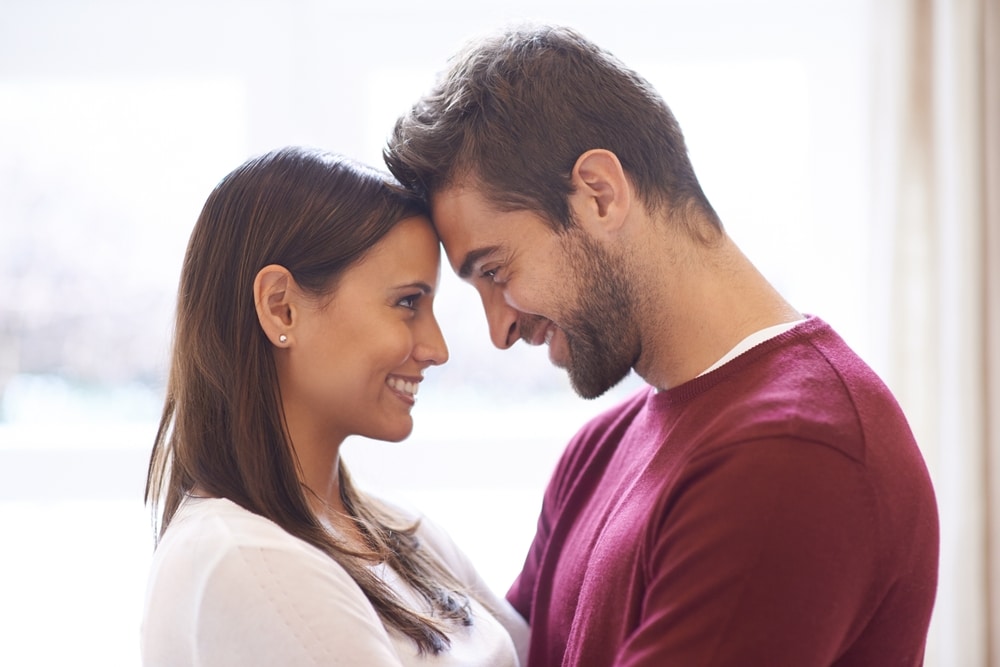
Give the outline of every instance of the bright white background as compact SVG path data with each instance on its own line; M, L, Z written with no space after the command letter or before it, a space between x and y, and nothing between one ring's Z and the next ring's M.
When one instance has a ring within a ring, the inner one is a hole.
M732 235L798 308L829 320L878 371L878 333L869 326L870 235L867 205L868 3L863 0L722 0L596 3L535 0L481 8L455 1L365 3L192 0L161 4L114 1L6 0L0 30L0 357L0 381L7 379L0 417L0 665L138 665L138 622L152 542L142 491L162 388L175 286L187 237L205 197L218 179L249 156L287 143L323 146L378 165L385 133L466 38L518 19L550 20L576 27L644 74L659 88L681 122L705 189ZM438 315L451 348L451 361L422 386L414 434L406 443L351 442L344 457L365 486L424 511L449 530L501 592L516 574L531 535L544 482L564 443L587 416L638 385L634 378L595 403L577 399L540 350L516 348L503 354L490 347L476 296L444 270Z

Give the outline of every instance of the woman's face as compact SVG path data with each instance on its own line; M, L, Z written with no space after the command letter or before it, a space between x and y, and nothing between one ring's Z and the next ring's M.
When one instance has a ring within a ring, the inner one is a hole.
M304 301L285 362L279 364L282 398L293 441L338 442L351 435L398 442L410 434L413 424L411 412L425 369L446 362L449 353L432 310L440 272L439 241L427 217L415 217L402 220L357 264L343 274L333 294Z

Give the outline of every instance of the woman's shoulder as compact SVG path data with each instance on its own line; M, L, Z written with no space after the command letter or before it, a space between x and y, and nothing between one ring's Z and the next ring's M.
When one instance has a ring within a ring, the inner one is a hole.
M318 549L282 529L275 523L228 500L213 498L186 499L170 524L155 552L147 592L143 626L144 646L153 655L212 655L225 653L226 664L317 664L335 651L351 664L399 665L398 657L381 621L360 588L341 565ZM183 661L172 660L160 664L178 664ZM197 625L197 633L186 632Z
M282 596L304 600L316 595L362 607L369 606L359 586L341 565L318 548L286 531L276 523L229 500L220 498L188 498L183 502L156 549L150 574L151 590L172 591L170 595L188 599L193 604L203 604L214 596L219 599L244 599L250 604L251 592L266 593L265 597ZM373 610L361 612L376 622Z
M271 520L248 510L227 498L201 497L188 497L181 504L164 534L160 547L178 543L190 546L196 544L202 549L211 547L222 548L233 546L268 546L286 548L309 545L292 536Z
M353 581L340 566L316 547L286 531L274 521L250 511L228 499L191 497L184 500L167 528L154 553L154 571L160 568L202 573L204 577L216 577L222 572L246 567L248 563L260 562L268 565L276 561L296 563L298 568L322 572L325 577L339 580L342 585L353 587Z

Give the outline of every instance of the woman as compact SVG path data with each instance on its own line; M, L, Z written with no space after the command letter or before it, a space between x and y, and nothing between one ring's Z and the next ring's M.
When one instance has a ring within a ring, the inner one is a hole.
M439 245L423 205L375 171L329 153L289 147L251 160L227 176L209 196L190 239L182 271L167 397L149 467L145 498L153 509L158 538L145 605L141 641L145 665L446 665L516 667L528 631L522 618L489 589L443 533L356 489L339 458L339 446L351 435L399 442L411 433L414 399L426 368L446 362L448 352L431 308L439 273Z

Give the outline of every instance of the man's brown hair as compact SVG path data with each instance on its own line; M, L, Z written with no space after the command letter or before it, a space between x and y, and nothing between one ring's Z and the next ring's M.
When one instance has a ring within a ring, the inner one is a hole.
M564 27L519 27L470 43L454 57L434 88L397 121L383 154L388 168L404 185L426 198L468 177L500 211L530 210L541 214L556 231L573 225L566 197L572 192L571 173L578 156L591 149L605 149L615 153L642 201L650 211L667 209L671 215L683 216L693 205L717 227L721 226L694 173L679 124L657 91L643 78L577 32Z

